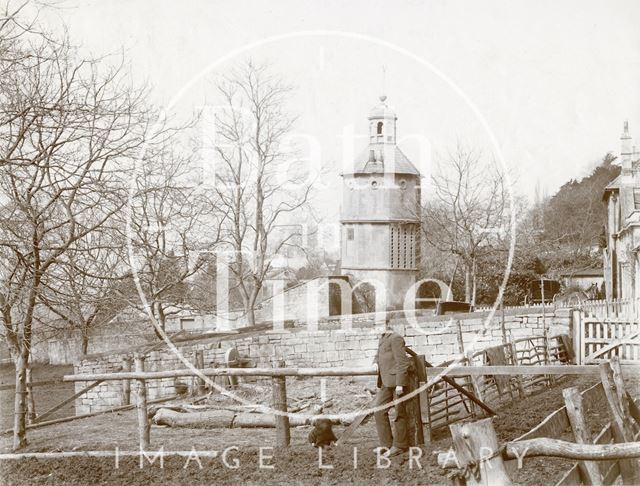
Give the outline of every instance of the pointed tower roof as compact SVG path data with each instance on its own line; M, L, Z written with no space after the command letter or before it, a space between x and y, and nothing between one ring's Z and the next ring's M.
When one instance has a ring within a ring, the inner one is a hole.
M419 171L396 144L391 153L393 160L388 160L388 156L382 163L386 163L388 167L394 167L393 172L397 174L408 174L417 176L421 176ZM354 173L358 174L373 173L379 173L383 172L382 164L371 160L371 149L367 148L358 155L354 163Z

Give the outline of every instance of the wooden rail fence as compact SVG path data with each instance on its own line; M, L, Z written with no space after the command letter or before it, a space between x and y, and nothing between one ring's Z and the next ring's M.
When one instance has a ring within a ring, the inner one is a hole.
M622 377L623 369L628 372L616 356L609 361L597 366L601 382L580 393L575 387L563 390L565 406L551 414L529 432L500 447L490 418L459 426L454 424L450 427L454 445L454 453L441 453L437 460L442 467L456 469L457 473L452 475L452 485L511 484L510 472L517 462L519 466L525 457L546 456L577 460L555 486L583 485L613 485L621 478L623 484L640 484L640 408L625 389ZM596 407L604 400L607 404L611 421L592 439L586 417L591 407ZM568 442L561 439L568 429L576 442Z
M148 447L147 434L149 422L145 404L146 398L141 391L148 380L161 378L185 376L205 376L209 377L224 376L255 376L272 377L274 393L274 405L280 411L286 411L286 383L282 386L285 377L348 376L373 376L377 373L375 367L329 368L217 368L171 370L151 372L140 370L138 365L136 371L124 372L76 375L66 375L63 381L126 380L136 380L138 384L136 395L140 435L140 447ZM486 375L509 377L547 375L599 375L599 366L542 365L544 366L503 365L505 366L460 366L428 368L428 376L432 377L436 374L449 377L478 377ZM288 425L285 420L278 420L276 431L279 444L288 445L287 435ZM640 372L640 366L627 365L623 367L630 372ZM352 415L357 417L359 413L355 412Z
M572 320L574 328L574 347L576 351L578 364L600 363L608 360L615 356L623 363L640 362L640 317L634 315L606 317L587 314L579 311L574 311Z

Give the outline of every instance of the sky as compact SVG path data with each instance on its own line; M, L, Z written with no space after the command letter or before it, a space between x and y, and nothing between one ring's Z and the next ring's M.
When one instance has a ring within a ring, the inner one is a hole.
M320 196L330 213L336 213L341 172L354 151L343 142L347 133L366 134L368 113L383 93L398 115L398 143L428 179L435 163L460 142L504 163L514 177L515 191L532 198L537 187L551 195L566 181L586 175L607 152L618 153L623 122L628 119L632 137L640 138L640 2L635 0L589 1L522 1L518 0L448 1L318 1L298 0L244 1L58 0L55 8L41 12L41 21L55 29L65 23L74 42L97 56L123 49L136 79L151 84L154 102L184 113L215 102L214 80L245 59L269 63L272 69L296 87L288 108L298 116L295 131L302 141L313 138L316 148L311 163L322 164L326 176ZM355 141L355 154L365 147L365 141Z

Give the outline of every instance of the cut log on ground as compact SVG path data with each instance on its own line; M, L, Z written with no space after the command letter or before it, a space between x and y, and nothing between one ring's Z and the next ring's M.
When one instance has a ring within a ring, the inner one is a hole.
M276 424L274 415L253 413L237 413L233 421L233 428L274 428ZM289 418L289 426L302 426L310 424L308 418L291 415Z
M244 412L237 413L233 411L221 409L197 411L182 412L180 407L167 407L158 409L153 416L153 422L158 425L165 425L173 427L210 429L223 428L273 428L277 425L273 414ZM310 423L309 417L292 415L289 419L291 426L304 426Z
M167 425L172 427L195 428L211 429L222 428L231 428L235 414L233 411L220 410L214 410L199 412L182 413L177 411L166 408L161 408L155 414L153 418L153 422L158 425Z

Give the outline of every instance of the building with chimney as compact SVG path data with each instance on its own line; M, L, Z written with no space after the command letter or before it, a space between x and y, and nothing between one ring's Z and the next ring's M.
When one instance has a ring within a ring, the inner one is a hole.
M397 145L397 115L387 104L384 94L368 116L369 144L354 161L352 172L343 174L343 191L341 221L341 273L348 276L355 290L364 282L374 287L377 299L383 298L385 309L404 309L405 297L416 281L419 258L420 238L421 174ZM408 298L413 300L414 294Z
M621 138L620 162L621 166L621 174L607 186L602 199L607 206L606 247L603 252L605 290L607 299L636 299L640 297L640 155L632 144L628 122L625 121Z

